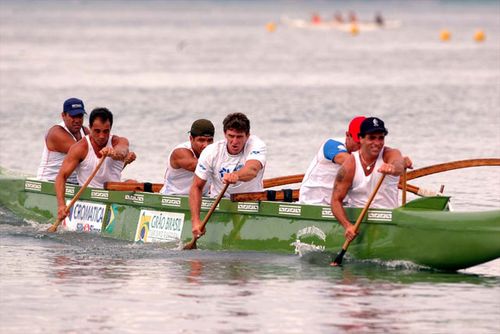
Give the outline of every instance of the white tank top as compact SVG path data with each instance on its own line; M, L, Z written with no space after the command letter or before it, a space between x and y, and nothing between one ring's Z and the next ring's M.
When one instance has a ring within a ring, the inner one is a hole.
M48 130L45 135L44 148L42 155L41 161L37 173L37 179L45 181L54 181L56 178L62 165L63 161L67 154L55 151L48 150L47 143ZM76 171L70 175L67 181L69 183L77 184ZM57 124L72 136L76 143L77 140L65 125L64 122ZM80 131L82 139L85 135L83 128L83 126Z
M379 167L383 164L383 154L385 148L381 150L381 151L373 168L374 170L370 175L366 176L362 167L359 155L359 151L352 153L355 159L355 174L351 188L346 199L348 207L364 207L377 184L382 174L377 171ZM398 201L398 188L399 176L386 175L386 176L370 207L371 208L395 208L399 206Z
M189 194L190 188L191 187L194 174L194 172L181 168L176 169L171 166L170 161L172 153L177 149L188 149L193 155L193 157L196 157L194 152L192 149L190 140L176 146L168 156L168 162L166 172L165 170L164 184L160 192L161 194L172 195L184 195ZM204 188L208 189L207 187Z
M104 182L119 182L121 178L121 173L124 166L124 162L115 160L111 158L107 157L97 173L89 184L89 187L96 188L104 188ZM95 153L88 135L84 137L88 146L88 152L84 160L79 165L77 169L77 177L79 185L83 185L92 173L100 160ZM112 134L110 136L106 147L112 147Z
M334 183L338 170L342 166L326 158L325 159L324 147L326 143L324 143L318 151L315 157L311 162L304 176L300 189L299 202L303 204L330 205ZM332 139L339 143L345 149L342 138Z

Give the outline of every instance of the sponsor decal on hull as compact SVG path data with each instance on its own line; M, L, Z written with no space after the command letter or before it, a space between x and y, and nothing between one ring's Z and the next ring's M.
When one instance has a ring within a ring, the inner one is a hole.
M142 242L146 243L151 242L163 242L176 241L180 240L184 221L185 214L181 213L167 212L151 210L141 210L137 227L135 239L136 242Z
M78 201L70 208L70 212L63 222L63 226L70 231L100 233L106 210L106 204L87 202L81 201ZM70 200L66 203L69 204Z

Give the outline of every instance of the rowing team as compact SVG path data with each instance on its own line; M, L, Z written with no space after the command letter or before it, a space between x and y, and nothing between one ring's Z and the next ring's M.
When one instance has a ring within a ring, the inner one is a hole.
M405 169L413 167L411 160L402 156L399 150L384 146L384 139L388 132L382 120L375 117L358 116L352 119L345 134L345 138L329 139L322 145L306 172L300 191L300 203L331 205L333 213L346 230L346 238L352 240L356 234L344 211L343 205L355 207L364 206L382 174L386 176L372 204L374 208L393 208L398 206L398 187L399 177ZM223 122L224 139L214 142L215 127L208 119L197 119L191 126L189 140L176 146L169 155L162 193L172 195L189 195L193 236L198 237L205 233L200 220L201 196L216 196L223 191L225 184L231 184L224 196L236 193L263 191L263 176L266 163L266 144L257 136L250 134L250 121L243 113L233 113L226 116ZM96 108L89 114L89 128L83 126L85 111L83 100L71 98L63 103L62 122L50 128L45 137L45 146L37 176L39 180L54 181L58 206L58 220L66 218L65 187L66 182L82 185L90 180L89 186L103 189L105 182L120 182L123 168L136 159L136 153L129 151L129 139L112 134L113 114L106 108ZM100 166L101 158L106 158Z

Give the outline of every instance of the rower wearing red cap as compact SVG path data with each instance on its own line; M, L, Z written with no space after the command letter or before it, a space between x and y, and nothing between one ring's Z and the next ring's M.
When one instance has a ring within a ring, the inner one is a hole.
M357 116L352 119L345 134L345 138L329 139L325 141L318 151L315 157L311 162L306 172L301 185L299 199L300 203L309 204L330 205L334 181L338 170L345 160L353 152L358 150L360 146L358 135L360 131L360 126L365 118L364 116Z

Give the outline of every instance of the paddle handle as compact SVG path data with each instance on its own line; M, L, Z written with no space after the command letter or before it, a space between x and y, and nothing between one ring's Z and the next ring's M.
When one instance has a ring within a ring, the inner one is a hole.
M200 230L202 231L205 227L208 222L209 219L224 195L229 186L229 183L226 183L223 188L222 190L217 197L202 222ZM202 236L193 236L193 238L191 241L184 245L183 249L185 250L194 249L196 248L196 241Z
M87 187L95 176L99 170L103 163L106 157L107 156L102 156L97 165L94 169L92 173L89 177L85 182L77 193L66 207L65 211L67 215L70 209L80 197L83 192ZM49 226L48 232L55 232L62 221L63 220L58 218L54 224L50 227Z

